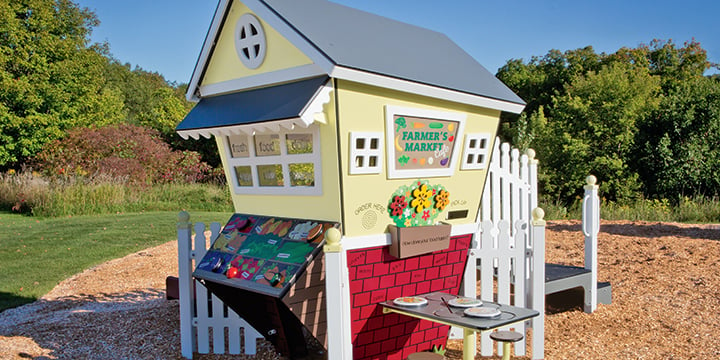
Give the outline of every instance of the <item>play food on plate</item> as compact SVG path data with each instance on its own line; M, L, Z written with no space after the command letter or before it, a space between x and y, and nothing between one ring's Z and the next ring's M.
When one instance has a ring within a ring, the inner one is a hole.
M482 305L482 301L474 298L460 297L449 300L448 303L449 305L455 307L464 307L462 308L470 307L474 307Z
M501 311L495 308L483 307L471 307L473 308L468 308L464 310L464 314L468 316L474 317L485 318L490 318L498 316L501 314Z
M407 297L400 297L393 300L393 301L396 305L407 306L419 306L427 304L427 300L425 298L416 296L409 296Z

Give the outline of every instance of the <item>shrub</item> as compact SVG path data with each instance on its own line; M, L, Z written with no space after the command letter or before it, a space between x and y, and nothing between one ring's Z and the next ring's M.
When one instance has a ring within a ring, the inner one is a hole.
M168 144L162 141L160 135L157 131L145 127L125 124L95 128L77 128L70 131L64 139L55 141L44 147L35 159L36 166L49 178L83 177L94 178L99 176L123 179L134 184L173 183L181 182L190 183L202 181L209 173L210 167L201 161L197 153L189 151L173 151Z

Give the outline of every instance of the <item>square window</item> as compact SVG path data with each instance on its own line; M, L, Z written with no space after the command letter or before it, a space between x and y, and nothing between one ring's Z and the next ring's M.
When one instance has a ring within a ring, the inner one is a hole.
M364 157L362 156L356 156L355 159L355 167L358 168L363 168L364 166Z
M249 157L249 146L248 137L245 135L232 135L227 137L228 145L230 152L230 156L233 158L245 158Z
M377 150L379 147L379 139L377 138L372 138L371 141L370 149L375 150Z
M243 187L253 186L252 170L250 166L235 166L234 169L238 186Z
M254 139L255 141L255 146L256 156L266 156L281 155L280 142L280 134L264 134L262 135L255 135Z
M322 195L322 179L319 128L315 125L294 130L281 126L271 132L266 129L253 135L248 135L248 129L244 128L232 129L232 133L224 135L225 155L232 179L227 180L231 183L234 194L277 195L294 195L313 196Z
M296 164L289 164L290 182L290 186L314 186L315 180L314 167L314 163L300 163Z
M383 150L383 133L367 132L352 132L350 142L350 160L349 172L351 175L360 174L379 174L381 171L381 166Z
M286 142L287 152L289 155L300 154L313 154L313 138L312 134L286 134Z
M276 187L284 185L283 176L282 165L278 164L271 165L258 165L257 168L259 183L260 187Z
M466 136L464 150L464 160L461 165L461 170L478 170L485 169L487 165L486 162L490 150L489 148L490 142L489 142L491 134L487 133L478 133L474 134L467 134Z

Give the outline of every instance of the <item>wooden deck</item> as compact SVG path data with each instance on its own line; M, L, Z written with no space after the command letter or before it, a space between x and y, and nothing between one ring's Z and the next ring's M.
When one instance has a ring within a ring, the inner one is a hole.
M585 309L588 309L590 304L591 271L582 267L545 263L545 295L552 294L566 290L576 288L583 288L585 293L584 300ZM611 284L608 282L598 282L597 287L597 295L598 303L607 304L611 304Z

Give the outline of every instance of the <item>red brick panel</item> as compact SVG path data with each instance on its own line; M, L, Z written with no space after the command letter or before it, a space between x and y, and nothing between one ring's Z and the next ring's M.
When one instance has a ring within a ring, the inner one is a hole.
M413 352L428 350L434 346L445 345L449 326L434 323L396 314L383 314L378 303L404 296L411 296L434 291L443 291L457 295L465 266L466 256L472 237L471 235L451 237L449 249L399 260L388 253L388 246L348 251L348 258L350 281L352 327L353 337L353 355L355 360L385 360L404 359Z

